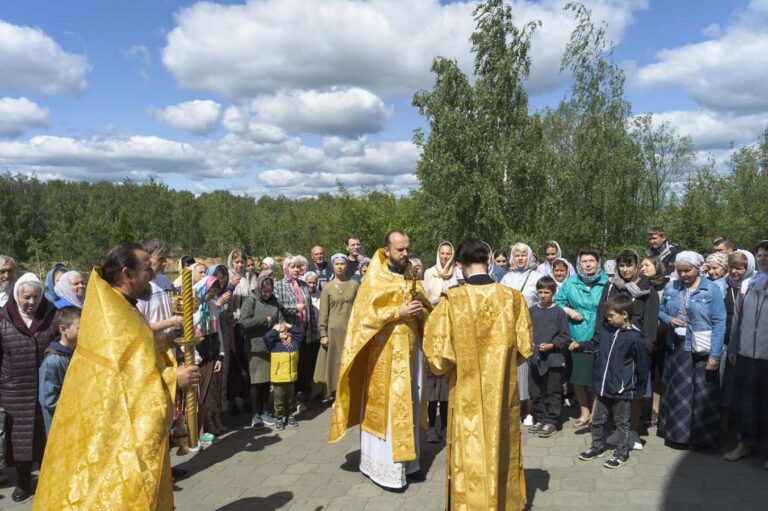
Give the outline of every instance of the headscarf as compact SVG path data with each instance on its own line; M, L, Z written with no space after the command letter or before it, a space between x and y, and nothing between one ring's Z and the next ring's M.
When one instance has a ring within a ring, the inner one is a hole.
M581 265L581 259L582 258L578 257L576 265L576 272L580 280L586 285L590 286L598 282L601 278L604 272L601 267L601 262L599 257L597 260L596 272L592 275L587 275L583 269Z
M454 277L455 259L455 250L453 245L447 241L442 241L438 246L437 250L436 263L434 267L437 274L442 280L449 280ZM444 246L450 246L452 255L447 264L443 266L440 261L440 255L439 257L440 249Z
M228 273L228 269L224 265L220 263L216 263L209 266L206 272L206 277L216 277L214 275L219 267ZM222 287L221 291L216 296L220 296L226 291L226 287ZM198 283L203 281L202 279Z
M39 308L42 301L42 296L43 286L38 277L33 273L27 272L17 279L14 285L13 294L14 300L16 303L17 309L20 316L28 328L30 327ZM41 295L37 302L35 309L31 315L28 315L23 312L19 303L21 288L25 285L38 288L41 292Z
M274 275L270 272L266 271L261 273L257 279L256 287L254 291L257 295L257 299L263 302L264 301L261 295L261 291L264 283L268 280L272 281L273 287L274 292Z
M550 240L545 243L545 247L549 245L554 245L556 249L556 257L551 263L545 259L537 268L537 271L554 279L552 272L552 267L555 261L563 261L567 265L568 271L568 276L575 274L575 270L572 264L566 259L562 257L562 251L558 242L554 240Z
M727 272L729 269L728 260L728 256L724 254L720 253L713 253L708 255L705 261L706 265L710 266L715 265L722 267Z
M523 273L536 268L536 259L530 246L524 243L516 243L510 246L510 272ZM522 268L518 267L514 260L514 253L522 250L520 249L525 249L528 255L528 259L525 266Z
M194 292L200 303L200 306L193 316L195 328L205 335L217 332L218 328L217 323L211 315L209 305L205 298L210 290L219 280L214 276L210 275L202 279L194 285Z
M682 251L677 254L675 260L675 264L682 262L686 262L694 267L698 270L702 265L704 263L704 259L702 255L694 251Z
M575 270L569 261L561 257L557 257L559 258L554 259L551 264L547 262L548 266L549 276L556 282L559 287L562 283L558 282L554 279L553 270L555 263L560 262L565 263L567 271L566 280L574 274L575 274Z
M617 261L612 259L608 259L603 264L603 270L609 277L617 275Z
M53 268L47 273L45 281L45 290L44 295L52 304L61 296L56 294L55 289L55 274L62 271L66 273L70 270L62 263L60 262L55 264Z
M262 261L262 263L267 265L270 270L274 270L275 260L271 257L265 257Z
M247 256L245 256L245 262L242 273L237 273L234 269L233 263L234 255L237 250L233 250L228 257L227 264L230 275L230 281L232 281L233 276L239 276L240 280L233 290L233 294L237 296L244 297L248 295L252 290L256 288L256 275L246 270Z
M747 261L747 265L745 274L743 278L738 282L733 282L731 279L730 274L726 277L729 285L733 287L741 287L742 284L749 279L754 275L755 271L756 264L755 257L752 253L743 249L739 249L735 251L742 254L746 257Z
M339 260L343 260L348 266L349 262L349 259L347 255L342 253L336 253L332 255L329 261L331 272L330 280L334 280L336 277L335 271L333 269L335 262Z
M78 276L83 277L78 271L67 271L59 280L54 289L57 296L64 299L72 305L79 308L83 308L83 299L79 298L76 293L72 289L70 283L71 277Z
M631 250L625 250L619 255L629 255L635 266L635 271L629 282L624 280L619 273L617 267L615 274L609 278L609 282L615 287L621 291L626 291L634 298L650 295L650 286L644 289L639 286L642 276L639 265L640 261L639 255L635 252Z

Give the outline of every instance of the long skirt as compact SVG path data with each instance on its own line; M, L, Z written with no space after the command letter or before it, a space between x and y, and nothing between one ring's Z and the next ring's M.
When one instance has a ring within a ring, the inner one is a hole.
M719 397L720 391L718 371L706 371L708 355L698 355L684 350L684 338L671 334L674 338L672 351L668 352L664 371L663 388L658 421L658 435L673 443L693 445L701 447L718 447L720 434L719 411Z
M764 360L745 357L738 355L735 370L735 393L734 408L735 412L732 416L739 432L739 440L752 448L758 447L761 437L768 436L768 375L768 360Z

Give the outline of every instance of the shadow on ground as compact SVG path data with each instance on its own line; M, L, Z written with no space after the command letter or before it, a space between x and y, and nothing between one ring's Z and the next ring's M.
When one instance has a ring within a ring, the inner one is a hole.
M293 496L291 492L282 491L265 497L248 497L226 504L215 511L275 511L284 507L292 500ZM322 509L322 506L318 506L318 509Z
M537 491L547 491L549 488L550 475L548 471L541 469L536 469L524 468L524 473L526 485L526 498L527 504L525 509L528 510L532 508L534 504Z

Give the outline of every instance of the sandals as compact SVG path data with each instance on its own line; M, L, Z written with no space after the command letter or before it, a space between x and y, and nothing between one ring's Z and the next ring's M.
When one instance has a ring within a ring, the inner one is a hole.
M575 428L580 428L588 426L591 422L591 416L589 416L585 418L578 418L578 419L574 421L573 426Z

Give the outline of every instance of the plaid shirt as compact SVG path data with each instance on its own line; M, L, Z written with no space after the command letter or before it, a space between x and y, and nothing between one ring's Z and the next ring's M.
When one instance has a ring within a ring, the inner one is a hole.
M285 321L293 325L299 324L297 313L297 301L291 285L285 278L275 283L274 294L283 310L285 317ZM317 338L317 319L314 314L309 289L305 282L299 280L298 284L305 297L305 310L307 313L307 330L305 340L308 343L315 342Z

